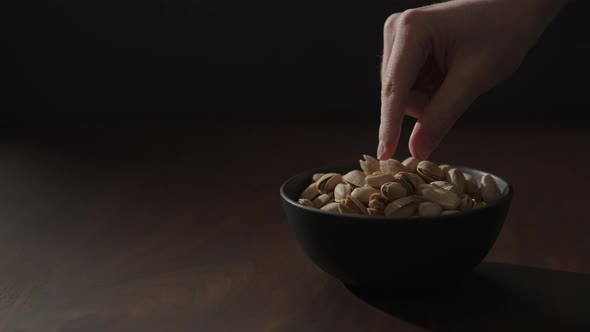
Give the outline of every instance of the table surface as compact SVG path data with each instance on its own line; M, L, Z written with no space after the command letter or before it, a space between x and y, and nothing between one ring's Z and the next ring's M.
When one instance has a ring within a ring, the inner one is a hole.
M303 253L285 219L277 190L287 177L309 168L350 163L375 149L376 126L352 123L229 121L200 119L183 123L153 123L138 125L71 125L13 129L0 136L0 270L0 331L332 331L429 331L590 330L590 241L588 156L590 137L588 131L577 129L460 128L452 132L431 159L488 170L511 181L516 189L511 211L493 249L466 284L459 289L417 297L349 289L317 268ZM408 156L404 142L397 157Z

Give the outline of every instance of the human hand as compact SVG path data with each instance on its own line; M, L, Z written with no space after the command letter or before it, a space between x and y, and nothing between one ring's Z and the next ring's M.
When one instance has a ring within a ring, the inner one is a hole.
M511 75L519 66L528 51L565 2L565 0L455 0L393 14L386 20L384 28L384 48L381 75L382 84L381 99L381 120L377 155L380 160L392 157L398 145L402 120L405 114L418 119L409 140L410 154L419 159L427 159L456 121L475 99Z

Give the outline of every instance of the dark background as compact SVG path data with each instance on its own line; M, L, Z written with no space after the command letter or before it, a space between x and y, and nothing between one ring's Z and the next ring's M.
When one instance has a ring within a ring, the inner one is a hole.
M379 115L379 74L383 22L390 13L425 2L399 1L283 1L263 3L202 3L183 1L58 0L43 4L15 0L0 7L2 101L0 109L0 331L207 331L372 331L590 331L590 253L588 209L590 125L582 119L587 112L590 45L587 25L588 1L568 4L512 79L476 101L430 159L484 170L508 180L516 188L511 209L495 245L464 290L428 299L383 298L350 290L317 267L302 250L286 220L279 198L279 186L288 178L306 169L348 164L375 150ZM407 125L396 158L407 158Z
M5 12L8 36L3 45L5 72L2 78L8 82L8 102L4 114L29 121L78 118L119 120L126 119L138 120L150 115L163 113L196 116L218 114L231 116L289 118L325 114L329 117L349 112L373 122L378 121L379 103L379 80L378 71L382 49L382 25L389 14L432 1L280 2L231 2L206 3L191 1L55 1L48 4L12 3ZM590 47L585 14L590 7L587 2L577 1L569 4L547 30L515 76L498 88L481 97L458 124L498 121L537 126L544 123L572 126L585 125L577 120L585 114L589 104L586 94Z

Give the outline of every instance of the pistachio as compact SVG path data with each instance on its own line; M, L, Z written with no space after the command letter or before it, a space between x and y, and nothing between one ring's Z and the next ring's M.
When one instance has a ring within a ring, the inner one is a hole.
M380 161L368 155L363 155L364 159L359 161L362 170L353 170L343 175L336 173L316 173L311 176L313 182L305 188L297 202L302 205L333 213L363 215L395 217L447 215L465 210L482 208L500 199L502 194L495 177L488 174L481 177L481 186L478 182L479 178L447 165L438 165L426 160L421 161L411 156L402 162L392 159Z
M488 204L490 204L500 199L502 195L498 186L494 178L491 175L487 174L482 177L481 182L481 194L484 201Z
M455 191L455 190L454 186L450 183L445 181L434 181L429 184L434 188L436 188L451 191Z
M311 184L302 192L301 197L306 199L311 200L315 199L319 194L319 192L317 186L317 182L315 182Z
M448 172L451 168L451 166L447 164L443 164L438 166L443 172Z
M406 173L409 177L414 187L418 187L417 186L422 184L426 184L426 183L421 177L414 173Z
M427 183L435 181L444 180L445 178L444 172L436 165L429 161L425 160L418 163L416 170L418 175Z
M390 217L405 217L412 216L416 212L418 204L423 200L420 196L410 195L396 200L390 203L386 206L384 211L384 215Z
M464 210L473 209L476 203L476 202L471 196L467 194L463 194L462 198L461 196L460 210Z
M378 175L370 175L365 178L366 184L374 188L380 188L384 183L391 182L394 180L394 176L390 174L380 174Z
M436 216L440 215L443 211L441 206L435 203L431 202L420 202L418 206L418 215L423 216Z
M431 189L425 189L421 192L426 200L436 203L446 210L453 210L458 208L460 204L460 198L452 191L436 188Z
M372 195L379 192L380 191L376 189L371 187L361 187L359 188L355 188L350 195L351 196L359 200L361 203L366 204L368 203L371 196Z
M474 209L477 209L482 208L487 206L487 204L483 201L477 201L475 205L474 204Z
M328 203L320 208L321 210L331 212L339 212L339 210L338 208L340 204L336 202L331 202L333 203Z
M465 182L465 178L462 172L455 168L448 170L449 180L449 182L453 184L456 193L461 195L464 191Z
M370 175L374 173L376 171L380 169L380 165L379 161L371 156L367 155L363 155L363 156L365 160L359 160L359 163L361 168L366 175Z
M350 184L346 183L340 183L335 187L334 192L334 197L336 202L341 202L345 199L347 195L351 194L353 188Z
M302 198L301 197L298 201L299 204L310 207L315 207L313 203L313 202L308 199Z
M424 189L431 188L431 189L434 188L431 184L421 184L416 187L416 194L420 195L424 195L422 193Z
M367 213L365 206L358 200L350 195L348 195L342 204L352 209L356 212L360 214L366 215Z
M465 179L464 186L464 192L472 194L478 191L478 185L476 180L471 174L465 173L464 174Z
M381 194L391 201L398 199L407 195L408 191L401 184L397 182L390 182L383 184L380 189Z
M410 173L402 172L398 172L394 177L394 181L402 185L406 190L408 194L414 194L415 192L416 187L415 186L415 182L409 174Z
M315 182L319 180L325 173L315 173L314 175L313 173L312 180Z
M447 164L445 164L437 166L442 170L445 177L445 180L448 182L453 182L450 179L448 172L451 168L451 166Z
M416 168L418 164L420 161L416 158L412 156L404 160L402 163L408 170L410 172L414 173L416 172Z
M342 175L341 175L337 173L327 173L318 179L317 184L318 191L323 194L326 193L333 192L337 184L341 183L343 182Z
M364 186L366 174L358 170L354 170L347 173L342 177L345 182L354 186L355 187L360 187Z
M333 197L333 193L326 193L320 195L316 198L313 201L313 203L316 208L320 208L326 204L330 202L330 201Z
M367 213L372 216L383 216L384 214L384 213L383 209L381 209L367 208Z
M400 162L394 159L389 159L387 160L382 160L378 163L380 163L380 170L384 173L386 173L394 175L400 172L408 172L408 169Z
M338 212L341 214L350 214L357 215L361 214L359 211L341 203L338 206Z
M377 193L372 195L371 194L368 205L369 207L370 208L383 211L385 208L387 204L387 198L383 196Z

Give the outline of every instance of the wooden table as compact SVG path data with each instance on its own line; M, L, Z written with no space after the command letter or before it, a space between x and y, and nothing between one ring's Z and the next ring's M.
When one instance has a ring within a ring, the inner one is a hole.
M485 169L513 181L516 193L508 219L492 251L463 288L417 298L350 290L314 266L297 244L283 214L278 195L279 185L288 177L307 168L347 163L375 150L376 123L312 121L287 117L288 125L275 120L200 118L178 121L157 121L157 117L148 122L75 122L14 126L3 132L0 141L0 331L207 331L459 331L590 330L590 241L588 152L590 135L582 129L480 127L455 129L431 159ZM397 158L408 156L403 142Z

